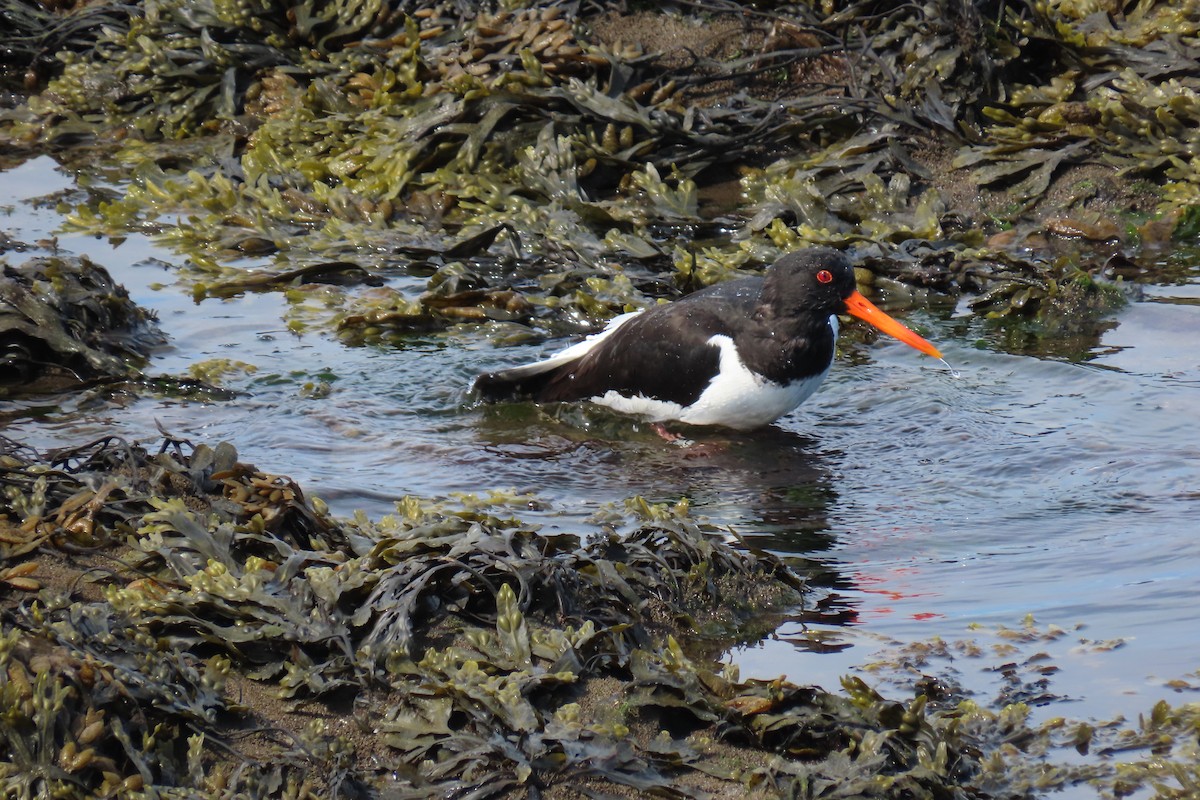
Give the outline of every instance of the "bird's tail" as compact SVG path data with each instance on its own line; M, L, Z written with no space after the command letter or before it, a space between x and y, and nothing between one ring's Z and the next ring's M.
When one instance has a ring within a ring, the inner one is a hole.
M634 311L620 315L609 322L604 331L594 334L539 362L479 375L472 389L484 402L499 402L515 400L529 400L547 402L576 400L586 396L574 384L574 373L583 358L620 326L637 317L642 312Z
M538 401L543 399L544 390L556 379L565 368L569 369L571 362L565 362L555 359L482 374L477 377L471 390L485 402L498 402L528 400Z

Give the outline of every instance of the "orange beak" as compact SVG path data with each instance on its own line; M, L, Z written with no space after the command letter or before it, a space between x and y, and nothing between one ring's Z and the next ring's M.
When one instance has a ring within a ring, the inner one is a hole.
M926 340L881 310L856 290L845 301L849 313L914 348L936 358L942 359L940 352Z

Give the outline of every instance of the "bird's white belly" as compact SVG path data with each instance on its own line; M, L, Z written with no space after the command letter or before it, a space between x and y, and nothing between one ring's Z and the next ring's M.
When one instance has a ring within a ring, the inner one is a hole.
M828 373L830 364L819 374L784 385L765 380L748 369L742 361L731 338L724 335L714 335L707 343L720 349L719 371L695 402L687 406L640 396L628 397L611 390L591 400L624 413L640 415L657 422L676 420L695 425L719 425L744 430L766 425L793 410L816 391Z

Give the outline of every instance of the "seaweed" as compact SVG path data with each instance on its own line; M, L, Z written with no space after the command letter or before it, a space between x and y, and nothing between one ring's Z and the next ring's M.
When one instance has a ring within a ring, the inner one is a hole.
M62 257L33 258L16 267L0 264L0 371L0 396L51 390L102 379L132 378L140 374L136 365L145 363L152 348L166 340L157 328L153 314L135 305L104 268L86 258Z
M804 582L776 559L731 548L686 509L633 499L591 533L541 532L518 515L531 498L500 492L445 501L406 497L389 517L337 519L293 482L237 461L235 449L167 439L155 450L108 439L44 456L3 441L0 508L4 566L29 579L54 551L90 554L90 566L64 580L48 574L0 611L0 690L7 710L0 720L0 778L13 793L62 792L89 797L136 791L218 797L254 796L532 796L556 787L580 793L623 791L669 797L730 796L752 789L771 797L816 791L835 796L1013 797L1088 781L1112 791L1191 780L1194 710L1159 704L1135 726L1100 726L1056 720L1032 726L1026 704L1056 701L1047 684L1054 670L1045 651L1018 662L1020 647L1052 647L1067 631L1033 622L995 632L1004 680L992 711L955 691L952 671L940 679L926 673L937 659L979 658L985 649L974 641L915 643L875 664L908 698L893 700L858 677L847 677L840 694L779 679L743 679L705 654L773 627L803 596ZM1046 755L1063 746L1097 754L1093 761L1047 767ZM14 531L39 533L43 553L17 545ZM86 540L70 533L83 514L92 525ZM292 711L269 710L263 691L286 702ZM1080 641L1100 652L1121 643Z
M669 797L806 794L852 797L1016 797L1089 782L1099 790L1123 793L1156 786L1163 797L1194 782L1195 709L1161 703L1136 723L1030 722L1029 706L1061 700L1049 685L1055 667L1045 650L1068 638L1065 629L1032 621L994 631L1000 688L992 710L956 691L952 668L932 676L935 662L982 658L987 649L977 641L909 643L869 667L877 686L851 675L838 693L777 678L745 680L706 653L753 637L758 619L768 631L803 598L804 581L776 559L732 548L686 509L633 499L594 532L542 532L519 516L531 498L502 492L440 500L405 497L390 517L337 519L293 482L237 461L235 449L166 439L156 450L109 439L43 456L0 439L2 567L41 579L38 587L15 584L0 613L0 781L15 795L105 796L133 792L211 797L432 796L532 796L555 790L579 794L623 792ZM69 551L79 565L63 579L39 570ZM15 545L18 531L39 534L42 551ZM1076 638L1071 643L1100 653L1121 644ZM1055 750L1068 747L1094 757L1056 762ZM82 514L92 525L85 540L69 528ZM897 686L900 700L883 694L884 682Z
M1022 225L1029 212L1124 214L1127 196L1104 189L1061 191L1075 175L1134 173L1153 182L1155 193L1128 199L1180 237L1198 184L1189 170L1196 88L1188 69L1197 31L1191 8L1144 2L1109 21L1072 2L994 4L954 0L901 6L804 4L749 12L737 3L707 3L712 32L689 26L686 18L631 11L624 26L597 9L542 3L477 11L460 4L351 2L289 9L261 0L201 5L171 2L121 8L125 18L79 27L57 44L64 68L1 125L13 141L53 143L58 136L113 137L116 193L96 190L69 218L74 229L115 237L134 229L158 236L183 256L177 269L198 300L249 291L285 291L293 331L321 325L353 345L461 324L520 322L542 336L579 331L618 313L761 268L788 250L820 243L854 250L866 259L861 278L918 305L949 296L982 294L974 308L1041 321L1064 278L1052 255L984 241L987 229ZM1006 279L980 279L981 265L1018 260L1040 286L1033 303L1018 289L994 293ZM429 278L424 295L392 285L400 276ZM731 204L713 206L708 197L722 185L737 190ZM1112 302L1075 305L1098 320ZM1085 254L1075 262L1089 276L1102 272ZM1143 241L1121 238L1135 260ZM675 38L650 35L661 25Z
M534 336L581 332L606 317L761 268L787 250L819 243L853 250L862 287L906 307L958 296L1013 349L1083 358L1133 285L1163 274L1149 250L1195 231L1196 4L1146 1L1103 14L1087 2L704 4L706 28L664 45L652 29L685 25L685 16L635 16L638 41L621 40L597 5L343 2L284 6L269 0L84 4L56 9L10 0L0 4L6 86L28 86L28 101L0 113L3 147L53 152L82 174L86 197L70 215L73 229L116 238L135 231L155 236L180 255L174 267L199 303L251 291L283 291L293 331L321 324L352 345L465 324L520 323ZM13 795L502 796L577 794L1013 797L1091 781L1099 791L1181 793L1195 785L1195 709L1160 704L1134 726L1030 721L1027 704L1059 700L1041 659L1007 659L993 709L962 697L946 676L906 675L895 700L854 677L837 694L779 679L745 681L712 659L731 643L753 641L805 602L803 578L771 556L746 554L679 506L632 501L589 531L546 531L521 516L529 497L403 498L392 517L338 519L292 480L238 461L235 449L167 439L156 450L110 438L43 456L0 437L0 662L0 779ZM58 256L4 269L13 291L1 373L26 384L52 361L60 381L134 380L156 333L98 266ZM1058 200L1071 176L1088 167L1146 179L1154 216L1110 220L1116 201L1082 179ZM1090 762L1051 763L1056 746L1097 754ZM247 364L209 361L193 371L209 379ZM948 651L935 641L907 661ZM1024 628L1019 642L1056 635Z
M397 698L377 725L408 771L436 752L445 764L412 785L452 786L507 774L525 757L542 772L603 776L626 785L650 786L644 759L618 738L571 723L566 691L595 671L616 669L667 625L712 612L733 581L772 576L781 581L775 604L795 601L802 584L777 561L738 554L701 533L686 517L642 505L643 520L628 535L543 536L506 513L525 498L466 498L458 511L406 498L393 518L337 522L290 481L241 464L229 444L209 448L167 439L156 453L115 440L104 440L41 460L13 445L5 454L3 516L56 543L84 508L92 525L86 546L113 551L91 600L49 590L7 612L8 653L58 652L51 671L26 670L54 688L53 707L34 706L12 721L14 735L43 724L33 749L10 742L3 757L22 771L54 759L67 772L49 775L101 795L117 786L214 788L200 780L215 765L231 786L271 786L315 768L323 786L366 781L370 770L345 767L352 754L332 733L316 731L302 752L273 744L271 758L251 759L236 744L247 713L225 690L231 674L273 683L283 698L336 698L341 692ZM715 614L731 632L737 620L766 613L762 603L743 602ZM530 733L526 756L495 743L498 730ZM431 724L451 712L472 714L474 726ZM410 738L412 713L425 720L422 737ZM231 773L224 767L231 753L248 766ZM556 718L559 732L533 735ZM94 722L115 719L100 738ZM5 551L7 560L28 555L26 548ZM619 769L609 762L623 752L627 763Z
M982 184L1019 180L1011 189L1022 201L1035 202L1045 191L1049 178L1060 164L1084 160L1113 164L1122 172L1165 178L1161 213L1195 204L1197 179L1184 154L1194 150L1197 115L1196 93L1200 88L1193 66L1200 42L1200 19L1193 4L1137 3L1113 19L1076 2L1053 2L1006 9L1010 24L1027 40L1022 58L1030 71L1040 68L1038 83L1013 84L1005 101L983 109L992 124L987 127L987 140L962 151L956 164L975 168L975 178ZM1055 53L1035 65L1032 54Z

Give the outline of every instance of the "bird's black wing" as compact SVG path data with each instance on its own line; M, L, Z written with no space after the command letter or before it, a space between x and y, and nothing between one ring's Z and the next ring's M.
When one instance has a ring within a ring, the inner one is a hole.
M690 295L676 302L651 308L627 321L578 359L558 367L533 398L544 401L575 400L601 396L612 389L625 396L641 396L688 406L697 400L718 370L720 350L709 341L713 335L735 336L739 325L746 324L757 301L760 280L751 278L718 285Z

